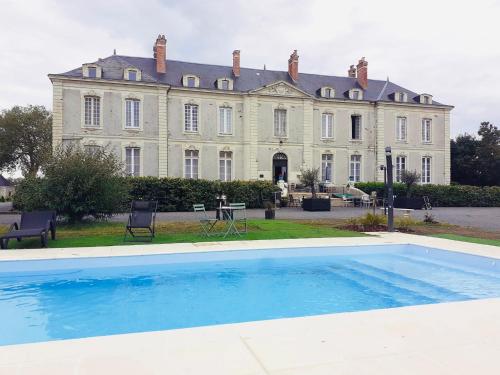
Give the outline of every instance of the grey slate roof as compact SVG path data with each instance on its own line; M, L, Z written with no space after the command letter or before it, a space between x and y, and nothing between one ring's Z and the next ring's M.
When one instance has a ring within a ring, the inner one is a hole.
M152 58L134 57L118 55L114 55L99 60L94 63L102 67L102 79L117 80L123 80L123 69L133 67L142 71L142 82L166 84L175 87L182 87L182 76L188 74L193 74L200 78L200 89L216 89L216 82L218 78L228 77L234 80L233 90L239 92L248 92L279 81L284 81L315 97L320 97L320 88L326 86L335 88L335 99L348 99L346 92L353 88L359 88L356 78L300 73L298 82L293 82L286 71L277 71L247 68L241 68L239 77L235 78L232 75L232 66L225 66L167 60L167 71L164 75L156 73L156 61ZM364 90L363 99L369 101L393 101L392 95L396 92L407 92L408 103L419 104L419 94L388 81L368 79L368 88ZM82 67L58 75L82 78ZM444 105L437 102L433 100L433 105Z
M11 185L11 183L5 178L1 175L0 176L0 187L10 187Z

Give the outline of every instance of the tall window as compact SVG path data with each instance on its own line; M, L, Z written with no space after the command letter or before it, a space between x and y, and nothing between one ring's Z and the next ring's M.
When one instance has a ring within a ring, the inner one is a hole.
M361 138L361 116L359 115L352 115L351 118L351 139L356 140L360 140Z
M274 114L274 135L280 137L286 137L287 133L286 114L286 110L280 109L275 109Z
M327 181L332 182L333 170L333 155L331 154L322 154L322 180L323 182Z
M397 135L397 140L400 141L406 141L407 137L407 118L405 117L397 117L396 131Z
M397 94L398 96L398 100L399 102L403 102L407 101L405 99L405 93L401 93L401 92Z
M402 174L406 169L406 157L404 156L397 156L396 159L396 180L397 182L401 182L402 180Z
M126 150L126 173L131 176L136 176L134 177L140 176L140 148L132 147L127 147Z
M140 112L140 101L136 99L126 99L125 102L126 122L125 127L128 128L139 128L140 126L139 118Z
M197 132L198 130L198 105L190 104L186 104L185 107L185 131L190 132Z
M88 69L88 77L91 78L96 78L97 76L97 68L95 67L90 67L86 68Z
M431 142L431 132L432 120L430 119L423 119L422 122L422 142L427 143Z
M359 90L352 90L352 99L355 100L359 100L361 96Z
M333 114L329 113L323 113L322 116L322 132L321 134L322 138L333 138Z
M221 181L229 181L231 180L232 170L232 152L226 151L221 151L219 154L219 177Z
M219 133L222 134L232 134L232 108L230 107L219 107Z
M100 98L93 96L85 96L84 101L84 115L85 119L84 120L85 126L96 126L96 127L100 126Z
M195 150L186 150L185 153L185 178L196 179L198 179L198 173L199 155L199 151Z
M221 86L223 87L220 87L224 90L228 90L229 88L229 81L225 79L221 81Z
M128 80L135 81L137 80L137 72L134 70L129 70L128 73Z
M195 77L187 77L187 87L195 87L196 85L196 81Z
M349 181L354 182L358 182L360 181L361 167L361 156L359 155L351 155L350 160L350 172Z
M422 163L421 182L424 184L431 183L431 158L429 157L423 157L422 159Z
M333 90L330 88L326 88L324 89L325 97L328 98L333 98Z

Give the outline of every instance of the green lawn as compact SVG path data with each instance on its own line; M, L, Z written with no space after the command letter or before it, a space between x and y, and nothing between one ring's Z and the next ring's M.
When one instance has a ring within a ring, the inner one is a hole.
M249 220L249 233L240 236L230 235L224 239L222 236L212 236L208 238L200 234L201 229L198 223L192 222L174 223L162 222L157 224L157 234L153 242L157 244L164 243L200 242L211 241L254 240L300 238L337 237L347 237L366 236L361 233L337 229L329 225L324 225L313 223L302 223L284 220ZM123 245L124 223L90 223L74 225L60 225L57 229L57 240L49 242L49 247L57 248L107 246ZM40 241L36 239L26 239L19 243L13 239L9 243L9 248L35 248L40 247ZM4 232L7 228L0 228L0 233ZM125 244L134 244L128 242Z
M435 237L447 239L460 241L474 243L483 244L487 245L500 246L500 240L493 239L489 239L473 237L459 235L453 234L436 234L432 236Z

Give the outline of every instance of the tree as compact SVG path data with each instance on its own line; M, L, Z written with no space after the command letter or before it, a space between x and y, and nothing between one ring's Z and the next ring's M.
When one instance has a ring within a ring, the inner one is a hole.
M0 169L11 170L20 168L24 175L34 177L51 155L52 123L52 115L44 106L33 106L31 105L26 107L20 106L15 106L9 110L4 110L0 115Z
M300 182L307 187L311 189L312 198L316 198L316 186L319 182L319 168L313 168L309 169L303 168L305 169L301 169L301 174L299 178Z
M75 146L60 147L48 162L45 168L45 177L41 178L28 177L24 182L19 185L14 198L14 203L17 208L29 210L48 208L56 210L58 214L64 216L71 222L81 221L85 216L91 216L98 219L108 217L115 213L120 212L129 198L130 187L127 179L123 175L123 167L113 152L109 151L105 148L91 152Z
M500 130L494 125L487 122L482 122L479 129L478 134L481 138L479 142L478 157L479 182L481 186L491 186L500 185Z
M401 182L405 184L407 197L410 198L412 193L413 186L414 186L419 182L421 175L416 171L411 171L403 170L401 174Z

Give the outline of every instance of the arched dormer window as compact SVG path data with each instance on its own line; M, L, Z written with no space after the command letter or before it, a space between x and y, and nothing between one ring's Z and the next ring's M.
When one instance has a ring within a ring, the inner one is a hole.
M394 100L397 102L407 102L407 93L403 92L395 92L394 95Z
M124 78L125 80L134 81L141 81L142 77L141 71L137 69L133 68L129 68L124 70Z
M233 80L229 78L225 77L223 78L219 78L217 81L217 88L221 90L233 90Z
M349 98L353 100L363 100L363 91L360 89L353 88L355 89L349 89Z
M428 94L421 94L419 97L420 101L419 99L420 104L432 104L432 95Z
M335 90L331 87L326 86L321 88L321 96L322 98L326 98L330 99L335 97Z
M102 76L102 69L99 65L95 64L83 64L82 67L82 74L84 78L100 79Z
M184 75L182 81L182 83L184 87L197 88L199 87L199 77L198 77L194 75Z

